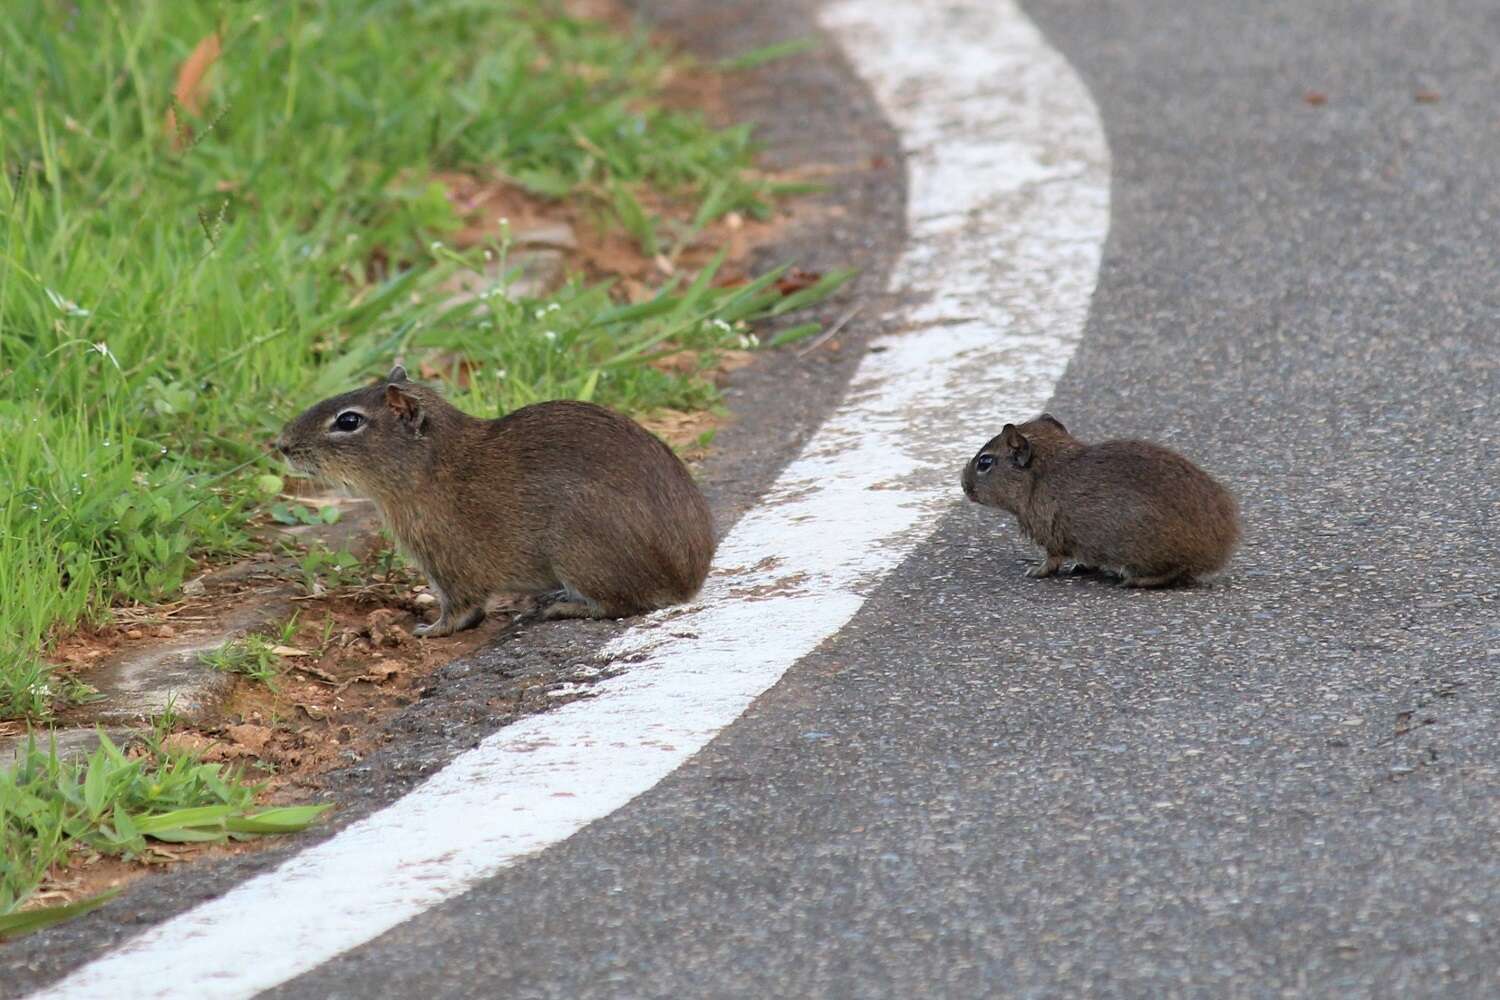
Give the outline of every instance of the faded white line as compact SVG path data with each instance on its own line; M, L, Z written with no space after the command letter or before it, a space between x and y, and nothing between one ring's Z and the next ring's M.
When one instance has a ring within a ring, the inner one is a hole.
M901 135L908 158L910 243L894 271L891 290L911 296L888 317L899 332L876 343L857 371L844 401L751 513L725 539L701 604L685 613L643 621L601 654L631 661L627 673L598 684L595 696L504 728L401 799L269 872L140 935L37 997L247 997L316 967L628 803L693 755L798 660L847 623L882 578L931 532L943 511L958 501L957 471L995 422L1037 412L1045 403L1081 335L1108 220L1108 158L1102 129L1088 92L1010 0L886 3L881 0L849 0L824 10L822 21L869 83Z

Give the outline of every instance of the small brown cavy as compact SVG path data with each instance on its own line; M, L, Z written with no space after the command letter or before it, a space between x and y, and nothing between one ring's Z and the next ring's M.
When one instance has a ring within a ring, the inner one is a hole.
M1072 437L1059 420L1045 414L1018 426L1009 423L963 468L962 487L969 499L1014 513L1023 532L1045 550L1046 560L1026 574L1035 577L1051 576L1068 563L1118 574L1129 587L1157 587L1186 582L1217 572L1227 563L1240 535L1237 506L1231 494L1209 475L1177 452L1140 440L1116 440L1090 445Z
M545 617L623 617L690 600L702 586L716 545L707 502L683 464L665 444L625 416L591 403L556 401L529 405L493 421L467 415L396 367L385 381L316 403L288 425L275 445L297 471L343 484L372 499L403 550L423 569L439 599L439 619L415 631L420 636L442 636L477 625L484 618L486 600L497 593L556 594Z

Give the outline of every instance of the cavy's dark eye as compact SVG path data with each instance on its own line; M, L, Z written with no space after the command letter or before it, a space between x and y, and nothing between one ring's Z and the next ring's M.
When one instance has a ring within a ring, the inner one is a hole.
M339 413L333 424L333 429L338 431L347 432L355 431L364 424L366 420L365 416L357 411L351 410Z
M993 455L988 453L981 453L975 460L975 467L977 471L982 473L990 470L995 463L995 459Z

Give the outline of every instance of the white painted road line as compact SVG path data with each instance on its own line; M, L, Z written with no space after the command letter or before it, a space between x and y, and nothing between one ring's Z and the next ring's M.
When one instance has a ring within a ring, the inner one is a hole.
M595 696L511 725L464 754L407 796L265 874L139 936L34 997L247 997L313 969L621 807L690 758L800 658L843 627L877 585L932 530L943 511L960 502L958 471L992 425L1042 409L1080 337L1108 223L1108 157L1100 121L1083 85L1010 0L958 2L848 0L824 11L823 23L846 50L897 127L908 155L910 242L893 275L893 289L912 298L893 318L900 334L881 340L856 373L845 400L765 496L725 539L700 605L669 620L647 619L608 646L606 658L631 657L629 671L595 686Z

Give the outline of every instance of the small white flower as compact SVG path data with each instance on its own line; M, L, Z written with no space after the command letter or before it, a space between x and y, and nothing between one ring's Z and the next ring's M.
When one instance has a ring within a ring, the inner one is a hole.
M50 288L44 288L45 293L54 306L60 311L67 315L80 318L86 318L91 314L89 310L83 308L62 296Z
M430 245L430 250L435 253L443 248L444 244L440 241L433 241Z
M122 368L105 341L92 343L90 350L100 354L112 362L118 370Z
M555 341L557 338L557 333L552 330L547 330L543 332L543 337L549 341Z

